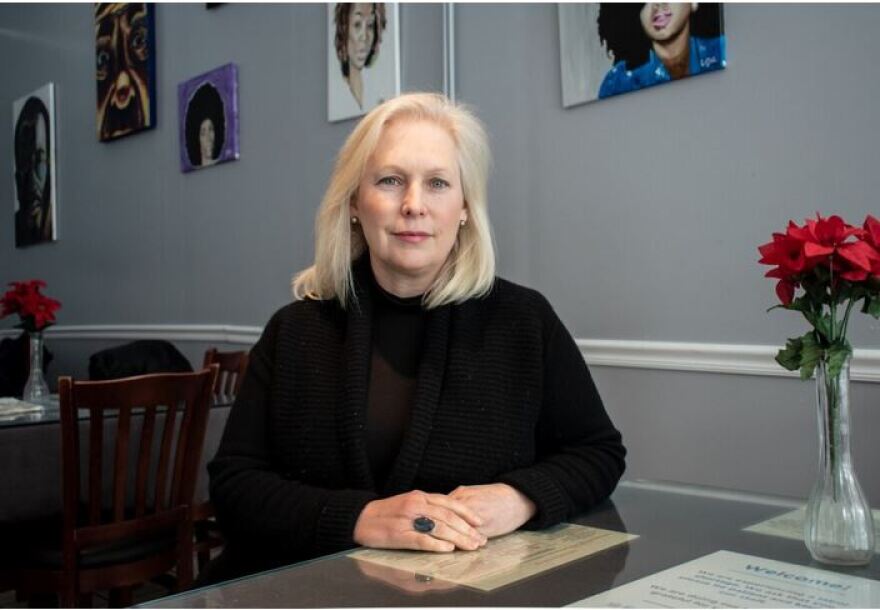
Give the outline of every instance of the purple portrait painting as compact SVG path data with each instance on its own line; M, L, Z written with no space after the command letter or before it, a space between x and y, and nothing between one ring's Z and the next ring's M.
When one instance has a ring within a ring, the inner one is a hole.
M193 78L178 85L178 92L181 171L188 172L239 158L238 95L238 70L235 64L230 63Z

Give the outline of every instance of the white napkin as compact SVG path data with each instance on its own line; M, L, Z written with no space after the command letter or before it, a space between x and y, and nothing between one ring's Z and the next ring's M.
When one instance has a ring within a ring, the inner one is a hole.
M7 397L3 398L0 398L0 416L6 416L23 414L41 411L44 407L36 404L30 403L11 397Z

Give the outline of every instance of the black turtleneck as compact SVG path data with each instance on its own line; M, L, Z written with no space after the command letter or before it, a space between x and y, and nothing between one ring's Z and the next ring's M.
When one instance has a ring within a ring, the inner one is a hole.
M399 450L408 425L416 388L416 376L423 345L426 311L421 304L422 296L400 298L386 291L373 279L372 284L373 307L371 363L368 396L366 443L369 461L375 482L382 487L386 481Z

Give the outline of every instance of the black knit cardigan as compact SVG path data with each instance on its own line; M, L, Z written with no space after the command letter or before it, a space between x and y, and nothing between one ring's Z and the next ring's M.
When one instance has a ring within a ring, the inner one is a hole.
M412 490L447 493L457 486L502 482L512 485L533 500L538 511L526 528L544 528L571 517L610 495L623 472L625 451L620 435L610 421L577 346L543 295L499 278L488 296L429 311L412 415L399 452L384 488L377 488L370 471L364 436L371 351L371 309L368 261L355 265L356 302L343 311L337 301L302 300L283 307L273 316L253 350L241 391L231 411L218 453L209 466L211 500L232 547L281 564L353 547L353 528L363 507L372 500Z

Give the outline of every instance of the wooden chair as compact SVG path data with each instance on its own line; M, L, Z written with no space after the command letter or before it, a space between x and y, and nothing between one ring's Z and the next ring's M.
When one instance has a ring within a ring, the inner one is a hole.
M214 389L214 401L231 402L239 392L248 365L249 355L248 351L221 352L212 347L205 352L203 367L208 367L212 364L217 364L219 367L217 380Z
M205 367L215 364L219 366L218 376L214 389L214 402L232 402L238 394L248 365L249 355L248 351L221 352L214 348L205 351L204 362ZM211 557L211 551L225 546L225 540L216 522L213 505L208 501L194 505L192 516L195 538L194 550L197 555L199 571L204 569Z
M21 546L12 577L20 595L48 592L59 592L62 607L89 604L92 591L110 589L112 605L131 605L131 588L176 567L176 590L188 588L192 582L192 525L190 514L213 385L217 376L217 366L199 372L154 374L109 381L75 381L66 376L59 379L62 444L62 491L63 511L60 539L37 541ZM79 410L89 410L87 446L87 468L81 467ZM112 447L112 459L104 465L104 446ZM115 435L104 441L105 430Z

